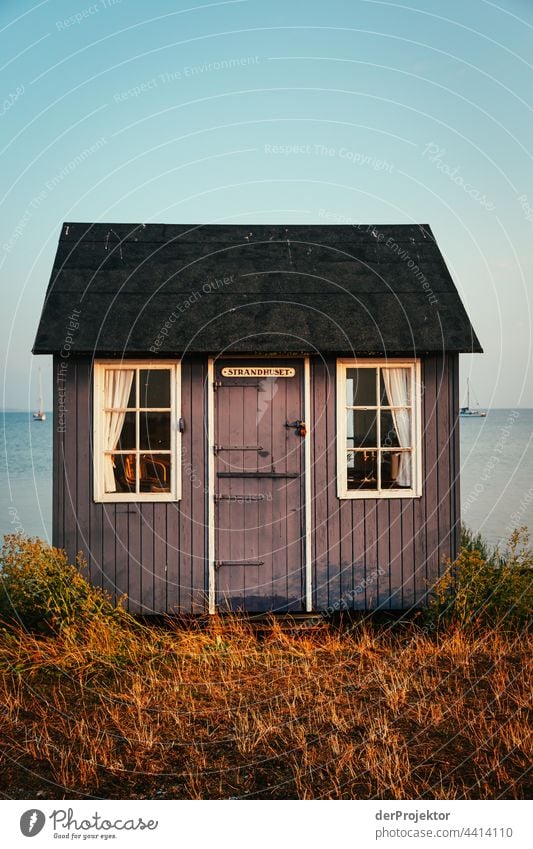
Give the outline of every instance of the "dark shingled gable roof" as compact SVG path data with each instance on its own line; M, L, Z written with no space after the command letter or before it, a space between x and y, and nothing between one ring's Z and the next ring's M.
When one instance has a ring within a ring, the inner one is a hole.
M36 355L61 352L106 355L173 355L186 353L253 352L312 352L365 355L420 354L428 352L478 352L482 350L429 226L425 225L227 225L97 224L65 223L63 227L33 350Z

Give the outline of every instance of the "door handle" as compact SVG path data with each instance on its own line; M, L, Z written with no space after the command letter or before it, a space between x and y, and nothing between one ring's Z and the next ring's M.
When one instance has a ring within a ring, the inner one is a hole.
M294 428L297 434L301 437L305 437L307 434L307 430L305 421L301 420L297 420L293 422L286 422L284 427L290 428Z

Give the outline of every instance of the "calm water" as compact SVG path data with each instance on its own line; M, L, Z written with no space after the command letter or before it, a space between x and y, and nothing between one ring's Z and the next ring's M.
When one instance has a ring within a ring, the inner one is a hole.
M34 422L31 415L27 413L0 413L0 535L20 530L31 536L38 536L51 541L52 505L52 442L53 426L52 415L48 413L46 422Z
M501 410L491 410L485 419L465 418L460 419L461 443L461 490L462 520L473 530L480 531L490 543L495 544L507 539L511 531L516 527L527 525L533 534L533 410Z
M461 480L463 521L475 530L480 530L493 545L507 538L513 527L526 524L533 531L533 410L492 410L485 419L461 419ZM29 535L50 539L51 529L52 464L52 443L53 423L50 413L44 423L36 422L26 413L0 413L0 535L20 529Z

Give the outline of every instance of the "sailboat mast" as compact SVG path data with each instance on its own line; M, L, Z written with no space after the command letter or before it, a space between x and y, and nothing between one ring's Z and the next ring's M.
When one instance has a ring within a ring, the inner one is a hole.
M39 370L39 401L38 412L42 414L43 408L43 402L42 381L42 373L40 367Z
M40 367L39 370L39 397L38 410L33 413L33 421L46 421L46 416L43 410L43 402L42 379L42 375Z

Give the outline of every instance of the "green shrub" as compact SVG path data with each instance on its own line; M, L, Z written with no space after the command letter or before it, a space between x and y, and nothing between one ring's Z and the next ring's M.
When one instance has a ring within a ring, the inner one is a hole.
M499 555L495 550L490 548L486 541L479 532L475 533L464 524L461 529L461 550L476 551L487 561Z
M91 585L82 574L86 569L85 561L79 555L75 565L70 564L65 552L50 546L37 538L29 539L20 534L6 535L0 554L0 618L5 622L17 622L29 630L41 633L64 633L66 629L75 630L97 620L117 623L128 614L120 608L115 608L109 596L100 589Z
M463 534L461 551L458 558L450 564L433 589L427 612L427 620L434 627L440 625L454 625L467 628L480 625L513 629L524 628L531 624L531 615L533 608L533 553L529 546L529 537L526 527L513 532L503 555L496 549L491 551L479 535L474 535L467 530Z

